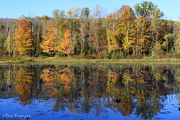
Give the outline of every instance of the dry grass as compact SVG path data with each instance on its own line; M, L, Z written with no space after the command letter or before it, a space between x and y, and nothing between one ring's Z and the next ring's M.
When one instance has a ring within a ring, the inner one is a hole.
M0 64L27 64L31 63L38 64L64 64L68 63L75 64L79 64L96 63L100 64L103 63L115 63L132 64L136 63L149 64L180 64L180 59L171 58L161 59L153 59L146 57L148 58L138 59L83 59L67 58L68 57L64 58L51 57L41 58L32 58L28 57L30 58L25 58L9 59L2 59L0 60Z

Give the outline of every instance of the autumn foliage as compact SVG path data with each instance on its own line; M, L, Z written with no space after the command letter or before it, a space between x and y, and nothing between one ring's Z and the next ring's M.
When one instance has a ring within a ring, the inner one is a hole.
M57 43L56 45L57 41L56 43L57 39L57 28L55 26L51 25L47 25L46 24L45 29L42 36L42 41L40 45L40 47L43 53L45 53L51 56L55 54L57 50Z
M25 55L30 54L33 50L33 44L32 31L30 22L29 22L25 19L21 19L18 24L18 26L15 33L15 50L18 54Z
M106 15L105 14L103 9L98 5L96 5L95 9L90 10L89 8L70 8L67 13L65 11L55 10L53 12L53 18L46 16L46 15L39 17L32 18L28 17L21 18L17 24L17 19L7 25L1 25L0 34L0 41L1 39L0 48L0 56L4 56L1 54L11 57L18 54L28 56L26 55L37 56L51 56L49 57L57 56L61 57L68 56L73 56L83 58L108 58L117 59L126 57L129 58L143 58L144 56L148 56L158 58L167 57L173 53L173 57L178 57L180 53L180 43L179 45L180 37L180 31L179 33L180 22L176 21L166 20L162 19L164 14L158 7L151 2L143 1L143 2L134 6L135 10L129 6L124 5L118 9L117 9Z
M68 55L69 53L70 55L70 30L68 29L67 28L64 34L64 37L60 44L61 52Z
M116 32L117 23L116 25L116 15L117 14L113 13L109 15L108 15L106 19L107 24L106 35L107 33L108 48L109 53L115 50L118 50L120 46L117 38L116 37L117 33Z

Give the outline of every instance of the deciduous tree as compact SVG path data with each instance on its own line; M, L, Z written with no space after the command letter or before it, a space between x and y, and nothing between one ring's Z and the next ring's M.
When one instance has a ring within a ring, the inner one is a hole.
M66 30L64 34L64 38L61 42L60 44L61 48L61 52L67 55L71 54L70 53L70 33L69 29L66 29Z
M57 50L57 46L56 42L57 38L57 28L52 24L47 24L45 27L45 31L43 33L42 37L42 41L40 45L40 47L42 50L42 52L47 54L51 56L55 55L55 54Z
M27 55L31 53L33 50L33 45L32 32L31 23L26 20L27 19L21 18L23 19L20 19L18 26L15 33L15 51L19 54L23 55Z
M111 52L119 49L120 48L120 44L117 38L116 39L117 33L116 29L117 25L117 21L116 23L117 19L117 15L115 12L111 14L106 17L106 23L107 25L106 30L108 45L108 52L111 53Z
M135 43L135 32L136 34L135 25L135 16L134 12L131 7L127 6L123 6L120 11L119 15L118 24L117 33L118 31L117 39L118 37L119 41L122 41L122 47L125 53L130 53L131 50L131 54L133 52Z

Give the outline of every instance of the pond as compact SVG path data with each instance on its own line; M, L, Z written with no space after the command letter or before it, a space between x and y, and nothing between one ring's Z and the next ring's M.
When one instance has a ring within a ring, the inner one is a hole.
M83 64L81 65L0 65L0 120L21 120L25 119L36 120L54 120L58 119L63 120L63 119L76 120L107 120L111 119L114 120L118 119L125 120L154 119L154 120L169 119L180 119L180 65L148 65L134 64L130 65L122 64Z

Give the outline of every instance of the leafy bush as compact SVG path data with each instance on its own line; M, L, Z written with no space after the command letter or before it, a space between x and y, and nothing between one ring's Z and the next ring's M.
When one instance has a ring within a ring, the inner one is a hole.
M162 49L158 49L154 48L152 51L152 57L155 58L163 58L164 54L163 50Z
M85 56L84 52L83 54L82 52L79 56L79 58L84 58Z
M111 58L113 59L117 59L124 58L125 57L123 52L119 51L121 52L115 52L111 54Z
M180 53L176 53L175 52L174 57L180 59Z
M103 51L98 54L98 58L103 59L108 59L109 58L109 54L108 51Z

